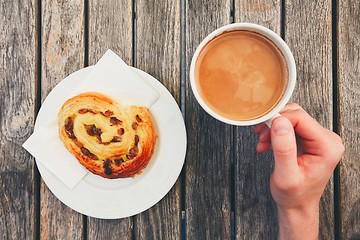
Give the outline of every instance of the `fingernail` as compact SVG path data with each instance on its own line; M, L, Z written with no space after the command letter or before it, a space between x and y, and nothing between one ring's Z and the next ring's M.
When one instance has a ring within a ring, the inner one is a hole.
M288 134L291 129L291 127L288 120L284 118L280 117L276 119L275 119L272 125L272 127L276 135L283 135Z

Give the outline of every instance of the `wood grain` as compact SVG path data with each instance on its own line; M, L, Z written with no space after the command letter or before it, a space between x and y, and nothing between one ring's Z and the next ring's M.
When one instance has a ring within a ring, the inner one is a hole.
M174 1L153 1L136 1L136 59L136 67L150 74L160 81L170 92L180 104L180 93L181 85L180 81L181 27L181 9L180 0ZM134 221L135 231L135 239L181 239L181 180L179 179L170 192L157 204L148 210L136 216Z
M123 59L128 65L132 65L133 61L132 50L133 52L133 23L132 25L133 9L132 0L125 0L121 1L112 0L108 1L89 1L89 39L88 43L89 47L89 65L95 64L106 51L106 50L111 49Z
M235 15L234 18L235 22L249 22L258 24L266 27L270 29L276 33L280 35L281 21L281 1L277 0L265 0L267 1L261 0L234 0L234 11Z
M293 96L292 101L300 104L303 108L326 128L332 129L333 122L332 118L333 112L332 86L333 88L332 73L332 6L330 0L313 1L309 1L305 4L300 0L294 1L286 1L285 9L286 13L285 26L285 39L294 55L297 66L297 84ZM333 194L333 179L330 180L321 199L320 206L320 239L334 239L334 216L333 211L334 207Z
M0 112L0 201L0 239L32 239L36 237L36 199L35 194L34 159L21 146L32 132L34 122L36 102L35 95L36 81L38 77L36 66L37 56L37 30L36 26L37 18L37 9L35 1L1 1L0 6L0 28L1 32L0 39L0 101L1 105Z
M133 46L132 39L132 19L133 13L132 2L131 0L121 1L111 0L113 1L89 1L89 37L88 41L89 47L89 65L93 65L100 59L107 49L111 49L121 57L127 64L131 65L133 61L132 56L132 50ZM116 220L105 220L89 217L87 221L88 230L87 231L88 239L132 239L133 226L131 218L120 219Z
M338 90L339 102L339 131L346 147L346 151L340 166L340 206L341 212L340 221L340 239L360 239L360 180L359 176L360 170L359 158L360 150L359 144L360 140L360 84L358 78L360 74L360 64L359 60L360 44L360 10L359 1L339 1L338 32L338 78L339 86Z
M278 233L276 205L272 199L270 191L270 176L272 172L274 164L272 152L268 152L263 154L256 153L257 136L253 133L253 127L237 127L235 130L235 208L235 215L236 223L235 227L236 239L276 239ZM249 1L237 0L235 3L235 22L249 22L256 23L269 28L280 35L281 21L281 1L261 1L257 0Z
M43 101L56 84L71 73L83 67L84 61L84 3L80 0L75 0L71 4L61 1L42 1L42 47L41 92L41 97ZM44 182L41 182L41 196L40 237L43 239L82 239L83 227L82 215L73 210L62 203L51 193Z
M129 218L109 220L105 219L88 218L88 222L87 235L89 240L92 239L115 239L124 240L128 239L128 240L132 239L132 220L129 216Z
M192 56L199 43L210 33L217 28L230 23L230 1L224 0L210 0L206 1L185 1L185 23L186 73L186 106L185 117L188 136L188 148L187 152L185 173L186 179L186 233L188 239L230 239L231 191L231 175L232 145L232 127L222 123L209 116L198 104L191 90L188 75Z

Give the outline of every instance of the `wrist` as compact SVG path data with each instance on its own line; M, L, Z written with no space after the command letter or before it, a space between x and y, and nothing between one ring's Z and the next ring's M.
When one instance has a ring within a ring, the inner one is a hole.
M279 240L286 239L318 239L319 223L319 205L317 204L312 206L304 208L298 208L284 209L278 206L279 235Z

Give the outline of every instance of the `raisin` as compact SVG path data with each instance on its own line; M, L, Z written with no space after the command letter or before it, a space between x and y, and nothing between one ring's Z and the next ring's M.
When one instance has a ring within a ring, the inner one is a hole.
M109 142L121 142L122 140L123 139L119 136L114 136L112 140Z
M72 117L68 117L65 122L65 131L70 139L74 139L76 138L73 131L73 121Z
M142 119L138 116L140 115L136 115L136 118L137 122L142 122Z
M84 109L79 109L78 112L80 114L84 114L89 112L89 109L88 109L82 108Z
M124 162L123 158L118 158L120 159L114 159L116 165L118 166L122 163Z
M136 147L138 144L139 140L139 136L137 135L135 135L134 139Z
M72 131L73 129L73 121L72 117L68 117L65 122L65 129L68 131Z
M104 168L104 173L107 175L111 175L112 173L112 168L111 170L110 165L111 161L108 159L107 158L104 162L103 166Z
M138 152L138 149L135 145L134 147L130 149L128 154L127 155L128 158L131 159L137 156Z
M83 144L76 138L74 139L73 140L77 147L78 146L79 147L83 147Z
M123 122L115 117L110 117L110 123L114 125L118 125L119 124Z
M84 114L89 112L93 114L96 114L96 111L90 109L82 108L83 109L79 109L78 112L80 114Z
M81 147L80 149L83 154L88 157L92 159L93 160L98 160L98 157L92 153L86 148L85 147Z
M87 134L91 136L95 136L96 134L96 126L94 125L87 125L85 126Z
M121 129L118 129L117 133L120 135L123 135L125 132L124 128L119 128Z
M106 112L101 112L103 116L104 115L105 117L109 117L113 115L114 113L112 111L108 110L104 111Z
M96 136L99 141L101 142L101 138L100 135L102 134L102 130L99 128L95 128L97 127L93 124L94 125L85 125L86 131L88 134L88 135L92 136Z
M132 129L135 130L137 129L138 125L138 123L134 122L132 124Z

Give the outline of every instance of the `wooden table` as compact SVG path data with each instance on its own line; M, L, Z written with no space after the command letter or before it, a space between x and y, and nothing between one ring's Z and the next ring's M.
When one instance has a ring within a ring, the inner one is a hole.
M201 109L191 92L188 73L193 52L204 37L218 27L233 22L254 22L268 27L283 37L292 50L297 64L298 80L292 101L300 104L316 119L327 128L332 129L341 135L347 148L345 155L328 185L321 200L320 239L360 239L360 180L359 176L360 130L360 80L360 3L356 0L339 1L323 0L312 1L292 0L272 1L208 0L148 1L142 0L72 1L1 0L0 5L0 103L0 239L255 239L276 239L278 229L276 207L269 192L269 179L274 164L271 152L259 155L255 150L256 137L250 127L235 127L221 123L212 118ZM187 128L188 148L184 168L174 187L160 202L150 209L134 217L117 220L102 220L81 215L63 204L51 193L41 178L33 158L20 146L32 133L37 113L47 95L57 83L69 74L88 65L94 65L109 47L119 54L127 63L143 70L154 76L171 92L181 108Z

